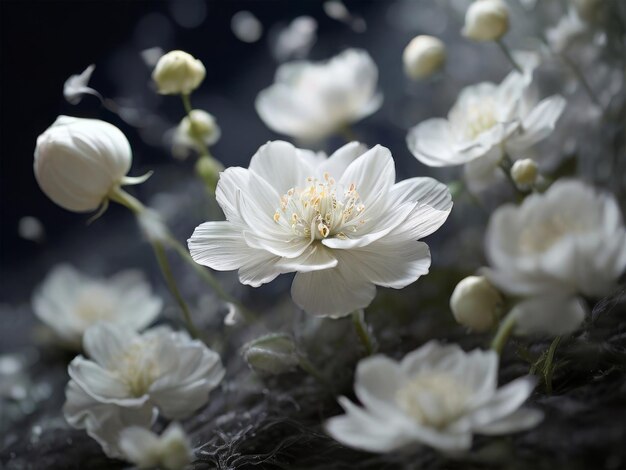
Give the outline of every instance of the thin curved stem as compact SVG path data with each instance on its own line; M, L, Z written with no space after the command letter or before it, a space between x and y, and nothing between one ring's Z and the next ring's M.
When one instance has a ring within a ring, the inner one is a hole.
M364 314L364 310L358 310L352 313L352 318L353 324L355 328L356 333L365 349L367 356L372 355L375 351L375 344L374 340L371 336L367 325L365 321Z
M523 73L523 69L521 67L516 61L513 56L508 47L501 39L500 39L495 40L495 41L511 64L519 73Z
M568 67L575 76L582 86L586 93L594 104L603 112L605 111L598 97L583 73L575 62L571 59L565 54L561 54L560 56L563 61Z
M492 341L491 349L495 351L500 355L501 355L504 347L509 338L513 331L516 323L516 318L509 313L500 324L497 332L495 336Z

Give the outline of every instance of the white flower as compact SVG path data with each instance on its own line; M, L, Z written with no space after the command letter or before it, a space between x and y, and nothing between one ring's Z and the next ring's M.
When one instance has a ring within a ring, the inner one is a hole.
M564 52L576 42L586 35L589 31L589 26L581 20L577 12L574 8L570 8L567 14L561 17L558 23L554 27L547 29L545 35L551 50L559 54Z
M276 132L301 139L312 140L323 138L350 124L374 113L382 103L382 95L376 91L378 75L377 66L366 51L349 49L326 62L316 63L297 61L280 66L277 71L274 85L260 92L256 100L256 108L259 115L268 127Z
M32 302L34 312L56 335L65 345L79 349L85 329L100 321L115 323L131 330L138 331L148 326L157 316L162 308L162 300L153 294L150 286L141 272L132 270L120 272L108 279L96 279L83 274L69 265L57 265L46 277L43 283L34 294Z
M168 470L182 470L192 461L194 456L188 437L180 425L172 422L163 432L160 437L148 429L142 427L134 426L124 429L120 434L119 446L123 453L125 459L134 464L140 469L157 468Z
M511 177L518 187L523 188L531 186L534 184L538 176L538 165L531 159L523 159L515 162L512 166L510 172Z
M446 51L444 43L440 40L432 36L424 35L419 35L411 40L409 44L404 49L402 58L403 58L404 69L407 76L413 79L417 79L429 76L436 72L444 65L446 58Z
M102 101L102 95L94 89L89 87L88 83L95 69L95 65L91 64L80 74L72 75L65 81L63 91L64 98L71 104L76 105L82 100L83 95L90 94L97 97Z
M468 327L474 331L481 332L489 330L496 322L499 318L503 305L503 300L501 295L485 277L481 276L468 276L457 284L450 299L450 307L457 322Z
M329 158L322 160L312 152L300 150L285 142L277 141L263 145L252 158L249 169L229 168L221 174L216 195L228 221L205 223L197 227L189 241L190 254L199 263L217 270L239 270L240 282L256 287L271 281L282 273L297 272L291 291L295 303L309 313L338 317L367 306L375 296L375 285L401 289L428 272L430 257L427 245L417 240L430 234L442 225L451 210L452 202L447 187L430 178L413 178L395 184L394 161L388 149L377 146L367 152L356 142L343 146Z
M118 128L104 121L63 116L59 116L53 125L38 137L34 157L34 170L37 181L43 192L56 204L70 211L79 212L93 211L106 202L111 190L123 184L134 184L144 181L147 177L131 178L126 176L132 161L131 147L126 137Z
M455 104L449 112L447 118L435 118L424 121L411 129L407 136L407 145L415 157L424 164L437 167L466 164L465 170L467 178L478 182L491 180L504 154L514 157L550 134L565 105L565 99L556 94L537 103L532 85L532 71L537 64L534 56L518 54L518 58L524 65L524 73L512 71L500 85L485 82L470 86L462 90Z
M490 219L485 238L485 250L492 269L488 271L490 280L503 291L515 295L529 296L558 292L574 294L579 293L593 297L607 295L615 286L616 281L626 268L626 232L619 207L613 195L598 192L581 182L574 180L562 180L553 184L546 193L529 195L520 206L510 204L498 208Z
M498 355L493 351L475 350L467 354L456 345L445 346L433 341L406 355L400 363L380 354L361 360L356 371L355 392L363 407L359 407L343 396L338 400L347 414L332 418L326 422L326 429L331 436L345 445L372 452L391 452L410 445L426 445L444 452L456 452L470 449L474 433L491 435L506 434L531 428L541 420L542 414L536 410L520 408L532 392L536 381L530 376L517 379L497 389Z
M91 360L79 355L70 364L68 370L71 379L67 387L64 414L68 423L77 428L85 428L89 434L101 444L106 454L112 457L122 457L118 444L120 431L125 427L134 426L148 427L152 421L155 409L168 419L181 419L190 415L208 401L209 392L218 385L224 374L219 355L197 340L191 340L185 333L173 331L165 327L154 328L140 335L127 328L113 324L99 323L88 329L83 337L83 346Z
M509 30L509 11L507 5L501 0L475 0L468 8L465 18L465 24L462 32L464 36L476 41L491 41L500 39Z
M160 94L189 94L193 91L201 84L205 77L206 71L202 62L184 51L176 50L167 53L160 57L153 72L152 77Z
M184 117L174 131L173 140L173 152L175 157L182 158L187 158L189 149L192 149L199 152L203 150L203 146L199 144L199 140L207 147L214 145L221 136L221 130L216 121L213 115L203 110L197 109L191 111L190 116Z

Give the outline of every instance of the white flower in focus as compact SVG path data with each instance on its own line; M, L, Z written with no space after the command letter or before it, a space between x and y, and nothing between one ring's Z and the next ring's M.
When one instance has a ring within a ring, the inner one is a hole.
M504 301L501 295L485 277L481 276L468 276L458 283L454 290L450 299L450 307L457 322L468 327L473 331L482 332L489 330L498 320L502 310Z
M179 94L188 95L193 91L201 84L205 77L206 71L202 62L184 51L175 50L167 53L160 57L152 74L152 77L160 94Z
M558 23L553 27L546 30L545 35L551 50L559 54L564 53L568 48L587 35L589 31L589 25L582 21L577 12L574 8L570 8L567 14L561 17Z
M518 160L512 165L510 172L511 177L518 187L525 188L532 186L536 182L538 175L538 165L531 159L524 159Z
M209 147L215 144L221 138L221 130L216 121L213 115L203 110L197 109L191 111L190 116L184 117L174 131L173 140L173 154L178 158L186 158L190 149L201 152L204 148L198 142L203 142L204 146Z
M619 277L626 270L626 232L620 209L614 197L610 194L597 192L591 187L577 180L558 180L543 194L533 194L527 197L520 206L510 204L502 206L494 212L489 222L485 239L485 250L492 269L487 271L489 279L504 292L514 295L529 296L559 292L597 297L610 293Z
M288 63L281 66L277 70L274 84L258 94L256 101L256 110L263 121L272 130L295 138L309 140L321 139L350 124L374 113L382 103L382 96L377 90L378 71L376 65L366 51L349 49L326 62L318 63L299 61Z
M509 28L509 10L506 4L501 0L476 0L468 7L465 18L465 22L462 34L470 39L477 41L492 41L497 40L506 34Z
M410 78L415 79L423 78L431 75L443 67L446 59L446 51L444 43L440 40L432 36L424 35L419 35L411 40L409 44L404 49L402 58L406 75Z
M535 55L518 54L518 61L524 64L524 73L513 71L498 85L486 82L464 88L446 118L431 118L412 128L407 135L407 144L414 157L428 166L451 166L465 164L465 177L477 187L488 185L493 179L504 154L514 157L546 137L552 132L565 106L565 99L557 94L538 102L532 86L532 73L537 64Z
M76 212L86 212L95 210L108 201L109 194L114 188L127 184L135 184L145 181L146 177L131 178L126 176L132 161L131 147L126 137L118 128L106 122L94 119L86 119L63 116L59 116L53 125L38 137L34 157L34 172L38 183L43 192L54 202L65 209Z
M33 310L40 320L50 327L63 344L76 349L80 349L83 333L92 325L101 321L111 322L134 331L140 330L152 323L162 309L162 300L153 294L150 286L141 272L132 270L120 272L108 279L96 279L83 274L69 265L57 265L46 277L43 283L34 294L32 300Z
M158 468L168 470L182 470L193 460L194 456L188 437L180 425L172 422L163 432L160 436L145 428L137 426L132 426L121 431L119 446L123 453L125 459L141 469Z
M475 350L467 354L456 345L443 346L434 340L407 355L399 363L380 354L361 360L357 367L354 388L362 407L357 406L345 397L338 399L347 414L332 418L326 422L326 430L335 439L347 446L372 452L390 452L412 445L425 445L444 452L457 452L471 448L473 434L499 435L525 430L538 425L543 414L536 410L520 408L532 392L536 381L530 376L517 379L497 389L498 357L494 351Z
M393 158L387 148L377 146L367 152L356 142L345 145L326 160L310 151L300 150L285 142L277 141L262 146L252 158L249 169L230 168L221 173L216 193L217 200L226 215L227 221L207 222L197 227L189 241L190 252L195 261L216 270L238 270L241 283L257 287L272 280L282 273L297 272L291 291L295 303L308 312L324 316L342 316L369 305L375 295L375 285L401 289L428 272L430 257L427 245L417 240L431 234L443 224L451 210L452 202L447 187L431 178L412 178L396 184Z
M71 379L66 390L66 402L63 409L65 417L69 424L77 428L85 428L90 436L98 441L107 455L111 457L123 457L118 445L121 429L131 426L149 427L155 410L168 419L183 419L207 403L210 391L218 385L225 373L219 355L197 340L191 340L186 333L173 331L165 327L154 328L140 335L127 328L107 323L99 323L88 329L83 337L83 346L90 359L78 355L70 364L68 370Z
M79 104L84 94L90 94L97 97L102 101L102 95L94 89L89 87L88 83L95 69L95 65L91 64L80 74L72 75L64 82L63 93L64 97L69 103L74 105Z

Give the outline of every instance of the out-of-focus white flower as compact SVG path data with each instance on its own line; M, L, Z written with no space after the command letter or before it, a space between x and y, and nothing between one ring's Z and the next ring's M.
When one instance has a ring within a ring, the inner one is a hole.
M523 159L521 160L517 160L512 166L510 172L511 177L518 187L525 188L533 185L538 177L538 165L531 159Z
M203 110L195 109L187 116L183 118L174 132L173 139L173 154L178 158L187 158L190 149L197 151L203 151L203 146L198 142L203 142L205 147L209 147L215 144L221 136L221 130L216 121L213 115Z
M256 100L256 110L263 121L273 131L301 139L310 140L321 139L346 126L375 112L382 103L382 96L377 90L378 71L376 65L366 51L349 49L326 62L318 63L299 61L284 64L278 68L274 85L260 92Z
M546 30L545 34L552 51L560 54L564 52L571 46L586 35L589 31L588 25L581 20L577 12L574 8L570 8L567 14L561 17L558 23L553 27Z
M36 242L41 243L45 241L45 229L42 223L38 218L31 216L23 216L18 222L18 235L24 239Z
M532 392L536 381L530 376L517 379L497 389L498 355L493 351L475 350L467 354L456 345L445 346L432 341L407 355L400 363L380 354L361 360L356 371L355 392L363 407L359 407L343 396L338 400L347 414L332 418L326 422L326 429L331 436L345 445L372 452L389 452L412 445L426 445L444 452L454 452L470 449L474 433L491 435L506 434L528 429L538 424L543 416L538 410L520 408Z
M407 76L413 79L420 79L431 75L440 69L444 65L446 58L446 51L444 43L440 40L432 36L424 35L419 35L411 40L404 50L403 55L403 59L404 69Z
M128 328L108 323L99 323L89 328L84 334L83 346L91 360L79 355L70 364L68 370L71 379L66 390L66 402L63 409L66 420L74 427L86 429L90 436L98 441L107 455L111 457L124 457L118 446L121 429L131 426L149 427L156 410L169 419L184 419L208 402L209 392L218 385L224 374L219 355L197 340L191 340L186 333L173 331L165 327L154 328L140 335Z
M274 57L280 62L293 58L298 59L302 59L307 55L317 39L317 22L313 17L307 16L300 16L296 18L277 35L275 43L272 49Z
M152 68L156 66L160 58L164 55L164 50L160 47L156 46L142 50L140 54L144 62L148 67Z
M158 468L166 470L183 470L193 459L194 455L187 435L180 425L172 422L163 432L160 436L146 428L135 426L124 429L120 434L119 447L123 453L125 459L141 469Z
M63 93L64 97L70 104L77 105L82 99L83 95L90 94L97 97L102 101L102 96L95 89L88 87L88 83L95 69L95 65L93 64L85 69L81 74L72 75L64 82Z
M481 276L468 276L457 284L450 299L450 307L457 322L477 332L483 332L489 330L497 321L501 313L503 306L503 299L501 295L485 277Z
M240 40L247 43L253 43L259 40L263 32L263 26L256 16L254 16L251 12L243 10L245 11L240 11L234 14L231 20L231 28L234 35Z
M245 344L242 349L244 358L247 364L255 371L262 374L280 374L294 369L299 363L299 359L293 338L289 334L276 333L266 335L251 341Z
M584 320L587 312L582 300L574 296L558 292L539 295L525 299L515 305L509 314L515 319L514 333L520 335L544 335L555 336L568 334L576 330Z
M186 52L178 50L174 50L167 53L160 57L152 74L152 77L160 94L189 94L197 88L205 78L206 72L205 68L201 61Z
M565 99L558 94L537 102L532 84L533 71L537 64L537 58L533 55L517 54L518 60L524 67L524 72L513 71L498 85L486 82L463 88L455 104L449 112L447 118L431 118L411 128L407 136L407 145L415 157L424 164L431 166L449 166L465 164L465 177L479 186L488 184L493 178L504 154L515 157L551 133L566 104Z
M497 40L506 34L509 28L509 10L506 4L501 0L475 0L468 8L466 14L464 27L462 31L463 35L475 41L490 41Z
M509 204L496 209L489 222L485 240L485 250L492 269L488 271L490 280L503 291L515 295L529 296L553 292L578 293L593 297L607 295L615 286L615 282L626 268L626 232L618 204L612 195L598 192L578 180L559 180L552 185L546 193L529 195L520 206Z
M228 221L205 223L197 227L189 241L190 252L195 261L217 270L239 270L240 282L256 287L271 281L282 273L297 272L292 287L292 298L302 308L312 314L338 317L367 306L375 296L375 285L401 289L428 272L430 256L427 244L416 241L430 234L442 225L451 210L452 202L447 187L431 178L412 178L396 184L393 158L388 149L378 146L366 152L356 141L346 145L325 160L312 152L297 149L287 142L277 141L262 146L252 158L249 169L229 168L220 175L216 196Z
M133 270L123 271L107 279L92 278L78 271L70 265L58 265L49 273L41 286L36 290L32 300L33 310L40 320L53 330L57 337L67 346L79 349L83 335L87 328L100 321L115 323L130 330L138 331L152 323L162 309L162 300L153 294L150 286L141 272Z
M111 190L123 184L135 184L145 181L146 177L132 178L126 176L132 161L131 147L126 137L118 128L104 121L63 116L59 116L53 125L38 137L34 157L34 173L40 188L56 204L68 210L76 212L88 212L96 209L107 201Z

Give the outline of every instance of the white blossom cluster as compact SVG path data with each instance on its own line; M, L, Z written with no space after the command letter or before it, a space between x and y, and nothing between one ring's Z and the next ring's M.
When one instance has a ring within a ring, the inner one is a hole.
M131 145L121 130L104 121L62 116L37 139L33 172L43 192L58 205L73 212L104 211L111 200L135 212L182 312L189 334L161 325L143 331L157 319L163 305L139 271L125 271L105 280L88 277L65 264L54 269L33 296L33 309L62 345L83 352L70 362L64 414L69 425L86 430L109 457L124 459L141 468L182 469L194 459L191 441L178 421L191 417L207 404L226 373L218 354L203 343L162 251L173 246L181 256L216 271L237 271L239 283L256 288L292 272L291 297L296 308L330 322L351 315L367 353L373 353L375 332L365 324L363 311L371 305L379 288L403 289L429 273L432 252L423 240L441 228L451 214L454 199L447 185L421 175L397 181L394 157L386 146L352 139L329 155L276 139L260 146L246 167L223 167L208 149L220 139L221 130L212 114L191 107L190 98L207 74L202 62L184 51L172 51L159 58L152 76L158 94L180 96L186 113L173 133L174 154L197 153L196 171L223 212L225 220L209 220L197 226L188 240L188 253L173 239L163 221L121 187L144 182L147 177L128 177L132 162ZM377 453L427 446L447 454L471 451L474 434L499 435L531 429L543 419L542 411L524 406L538 381L533 376L520 377L498 388L499 355L508 336L560 336L574 333L586 319L589 301L610 294L626 269L626 229L616 196L579 179L550 177L532 157L538 153L537 144L551 139L568 107L564 92L541 97L540 67L565 53L582 35L598 27L599 5L575 1L556 26L547 30L541 51L510 51L504 40L515 19L503 0L476 0L467 8L462 36L477 42L497 42L512 68L500 83L482 82L464 87L445 118L432 117L409 128L405 143L418 161L429 167L463 166L464 185L475 198L509 180L514 199L498 205L484 230L484 254L490 265L462 280L448 296L454 318L473 332L496 334L492 350L465 351L458 345L432 340L397 360L377 353L357 363L354 388L359 405L342 395L338 400L346 414L328 418L323 425L329 435L346 446ZM350 126L376 112L383 104L375 61L365 50L348 49L324 62L296 61L279 66L273 85L259 92L255 105L259 117L271 130L314 146L330 136L350 134ZM246 343L242 356L254 370L276 375L298 367L316 375L292 336L280 332ZM406 76L428 87L427 78L446 68L446 44L440 39L420 34L401 53ZM104 98L88 85L94 65L65 82L64 96L75 104L86 94ZM252 321L237 300L227 297L205 268L194 266L229 303L228 328ZM153 431L157 419L171 422L160 436Z

